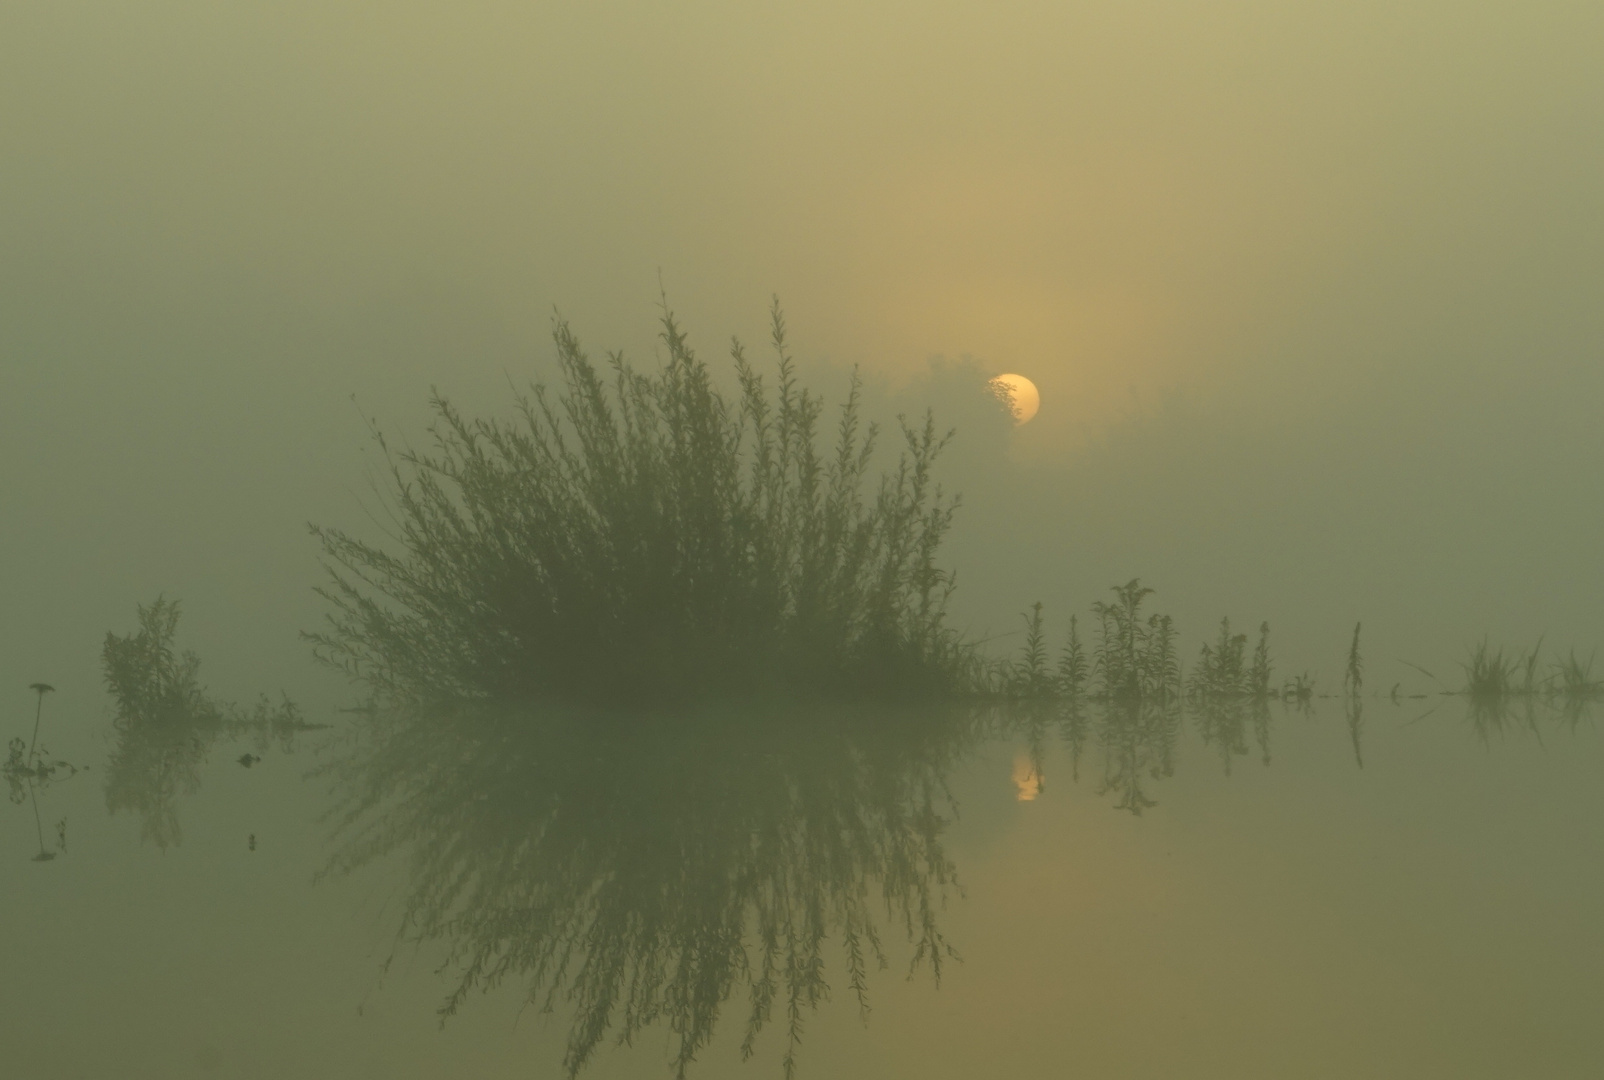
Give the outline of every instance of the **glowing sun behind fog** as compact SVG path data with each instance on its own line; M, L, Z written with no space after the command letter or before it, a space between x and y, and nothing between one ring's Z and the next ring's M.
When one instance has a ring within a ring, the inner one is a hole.
M1040 397L1036 386L1031 380L1019 374L1002 374L991 379L988 384L994 394L1008 405L1014 417L1016 425L1022 425L1034 417L1039 409Z

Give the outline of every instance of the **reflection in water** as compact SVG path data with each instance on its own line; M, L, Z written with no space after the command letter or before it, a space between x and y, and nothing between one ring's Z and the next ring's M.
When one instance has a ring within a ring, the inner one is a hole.
M1013 763L1012 779L1017 791L1016 800L1024 802L1033 801L1041 794L1044 781L1042 770L1038 763L1028 754L1018 754Z
M1362 744L1362 736L1364 723L1362 699L1355 693L1345 698L1344 709L1355 761L1359 769L1364 767Z
M219 739L252 736L259 751L276 744L288 754L298 734L322 726L305 723L297 707L286 698L276 704L264 697L249 710L212 700L198 681L199 658L192 652L175 653L173 640L180 613L178 603L159 599L152 606L138 606L139 631L128 636L107 635L102 653L104 677L117 706L113 724L117 740L108 764L105 785L106 805L111 812L128 811L140 817L142 838L163 849L183 841L177 810L178 799L200 790L200 768Z
M1012 779L1018 801L1033 801L1044 793L1046 747L1042 738L1049 727L1055 728L1069 763L1072 782L1079 782L1082 762L1090 748L1102 763L1096 792L1111 797L1113 808L1138 815L1158 804L1151 785L1174 775L1179 743L1189 721L1201 742L1219 754L1224 773L1230 775L1235 758L1256 749L1262 765L1270 765L1272 723L1277 711L1317 719L1311 694L1289 691L1277 695L1221 696L1190 695L1185 698L1104 700L1065 699L1014 703L991 713L997 733L1027 741L1027 750L1014 757ZM1542 740L1545 726L1560 725L1573 730L1592 717L1592 708L1602 695L1591 691L1585 694L1507 695L1497 698L1460 694L1469 724L1483 742L1514 733L1525 733ZM1342 695L1342 713L1353 758L1359 769L1364 767L1365 698L1353 692ZM1435 706L1413 720L1417 722L1437 711Z
M55 829L57 841L55 851L46 848L39 804L39 794L55 781L72 776L79 770L67 761L51 758L48 749L39 742L43 703L46 695L54 692L55 687L39 681L28 688L37 694L35 722L30 740L26 743L19 737L10 741L6 760L0 769L6 780L9 800L18 806L25 801L30 804L35 822L38 851L31 859L36 862L49 862L66 851L66 818L59 820Z
M911 944L910 969L927 964L936 979L951 951L936 922L945 898L957 886L941 840L952 807L943 782L954 755L970 743L975 721L960 714L712 709L681 716L440 708L368 712L347 756L329 769L344 800L345 841L330 869L347 872L393 850L407 854L412 870L403 936L448 947L458 984L441 1010L449 1016L474 989L516 981L533 1004L572 1012L564 1068L577 1074L605 1039L626 1043L655 1023L673 1032L677 1076L706 1045L725 1003L740 999L745 1056L771 1019L785 1028L784 1066L791 1074L805 1023L836 980L848 987L866 1015L870 971L888 965L892 952L876 914Z
M1114 795L1116 808L1138 814L1157 803L1143 791L1144 777L1155 781L1173 775L1175 750L1181 727L1181 708L1175 700L1151 701L1110 701L1097 708L1093 728L1103 761L1103 771L1098 793Z
M1205 743L1213 747L1220 756L1225 773L1230 774L1234 757L1249 754L1248 735L1251 728L1253 741L1264 765L1270 764L1270 727L1271 715L1269 698L1255 696L1246 698L1211 698L1194 702L1192 706L1200 735Z
M943 830L955 812L944 779L957 760L984 738L1003 737L1025 747L1011 762L1014 796L1021 803L1044 799L1045 768L1055 732L1078 782L1083 756L1092 755L1098 792L1114 809L1140 815L1158 804L1156 786L1175 773L1181 743L1190 734L1217 755L1229 776L1240 756L1269 765L1276 709L1313 717L1313 681L1305 674L1272 691L1267 625L1260 625L1255 649L1223 619L1217 637L1183 683L1171 623L1139 610L1145 593L1135 581L1116 590L1119 603L1098 605L1096 649L1089 665L1072 633L1055 686L1040 641L1040 609L1027 619L1027 652L1006 685L1023 688L1018 700L992 699L968 709L706 708L678 713L515 708L437 700L367 708L349 733L345 753L325 767L341 803L340 845L326 872L351 872L388 855L403 857L410 868L400 939L446 949L454 986L440 1009L444 1016L456 1011L473 991L510 983L541 1009L569 1017L564 1069L577 1075L606 1040L628 1045L650 1026L672 1033L674 1071L681 1076L707 1045L725 1008L735 1008L746 1057L770 1024L784 1029L784 1068L793 1072L804 1027L833 984L849 988L865 1014L870 973L905 947L911 968L927 964L936 979L952 950L937 925L944 900L957 889ZM1356 626L1342 696L1350 744L1363 768L1363 670Z
M1543 738L1543 722L1556 719L1569 727L1575 727L1590 714L1590 702L1582 699L1544 699L1530 694L1508 695L1466 695L1465 718L1482 743L1489 744L1495 739L1517 734L1527 734L1541 742Z
M19 737L8 743L8 755L0 770L6 779L9 800L14 804L29 803L34 817L39 851L31 858L37 862L50 861L66 849L66 822L63 818L56 825L57 843L55 852L46 848L39 802L39 795L54 782L74 775L79 770L69 762L49 758L47 749L40 745L32 752Z
M347 873L392 854L406 859L410 871L399 940L445 948L454 984L440 1011L451 1016L474 991L514 983L533 1005L568 1016L565 1070L575 1076L606 1042L630 1043L652 1025L672 1033L677 1076L706 1048L724 1009L735 1009L745 1055L770 1023L783 1029L785 1071L793 1070L805 1025L833 988L846 987L867 1013L870 974L899 952L937 977L951 952L937 919L957 881L942 835L956 809L945 788L946 774L981 740L998 736L1026 743L1011 763L1014 795L1023 802L1044 798L1047 754L1054 732L1061 738L1075 779L1088 752L1100 763L1095 789L1116 809L1138 815L1159 803L1153 786L1174 775L1187 730L1220 755L1227 775L1236 756L1253 751L1268 766L1275 708L1313 714L1307 696L1231 696L1217 691L1151 700L1045 700L941 712L713 709L656 714L442 705L361 712L342 754L323 770L343 802L337 816L342 841L326 872ZM1359 698L1350 697L1347 714L1358 753Z

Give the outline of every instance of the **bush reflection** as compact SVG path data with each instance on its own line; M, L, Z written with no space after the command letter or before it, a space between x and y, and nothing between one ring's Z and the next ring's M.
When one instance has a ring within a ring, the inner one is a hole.
M866 1014L870 975L899 953L937 979L952 952L937 923L944 901L957 886L941 837L953 813L944 779L955 755L972 742L976 721L962 712L705 708L688 715L456 707L371 709L346 754L330 770L344 799L340 818L344 840L329 869L347 872L391 851L404 852L412 865L403 936L448 946L457 985L441 1009L448 1016L474 991L513 981L541 1008L572 1013L564 1066L574 1076L606 1040L627 1043L649 1025L664 1024L673 1035L676 1076L705 1048L726 1003L743 1013L743 1055L771 1022L783 1029L785 1072L791 1074L807 1019L835 986L849 990Z

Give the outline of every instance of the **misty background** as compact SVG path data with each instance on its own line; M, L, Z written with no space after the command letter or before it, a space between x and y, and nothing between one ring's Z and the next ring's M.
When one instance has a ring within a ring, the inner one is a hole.
M551 375L550 317L560 311L590 348L651 362L660 281L703 355L721 355L732 332L759 351L771 293L781 297L808 382L836 401L856 364L882 417L930 406L959 430L946 477L965 499L945 558L960 573L953 620L978 636L1014 631L1020 610L1042 599L1054 631L1113 584L1140 574L1183 628L1188 659L1222 614L1245 630L1270 620L1281 674L1310 668L1333 690L1353 623L1363 619L1373 684L1414 678L1398 657L1441 671L1477 639L1591 649L1604 640L1604 8L1592 3L890 3L270 4L52 2L0 8L0 680L19 711L40 678L75 700L99 699L99 641L161 592L185 603L179 639L202 652L206 681L226 696L283 688L315 705L344 692L295 636L322 618L312 521L363 531L376 459L365 417L396 437L423 439L431 386L478 414L509 412L509 385ZM982 375L1024 373L1041 387L1041 414L1012 432L976 388Z

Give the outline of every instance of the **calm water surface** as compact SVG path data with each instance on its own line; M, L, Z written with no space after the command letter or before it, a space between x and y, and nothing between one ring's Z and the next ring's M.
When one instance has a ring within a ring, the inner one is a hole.
M365 734L371 721L346 714L327 730L116 731L102 703L66 692L46 702L46 745L81 771L13 788L0 833L5 892L4 1076L31 1077L559 1077L571 1047L597 1042L580 1075L598 1078L670 1077L683 1047L695 1053L691 1077L781 1077L788 1052L800 1077L1594 1077L1603 1069L1604 925L1604 748L1591 716L1546 709L1478 712L1461 699L1367 700L1357 724L1343 701L1185 712L1042 709L934 716L887 714L522 719L472 717ZM32 709L5 720L26 738ZM754 1001L769 1019L749 1041Z

